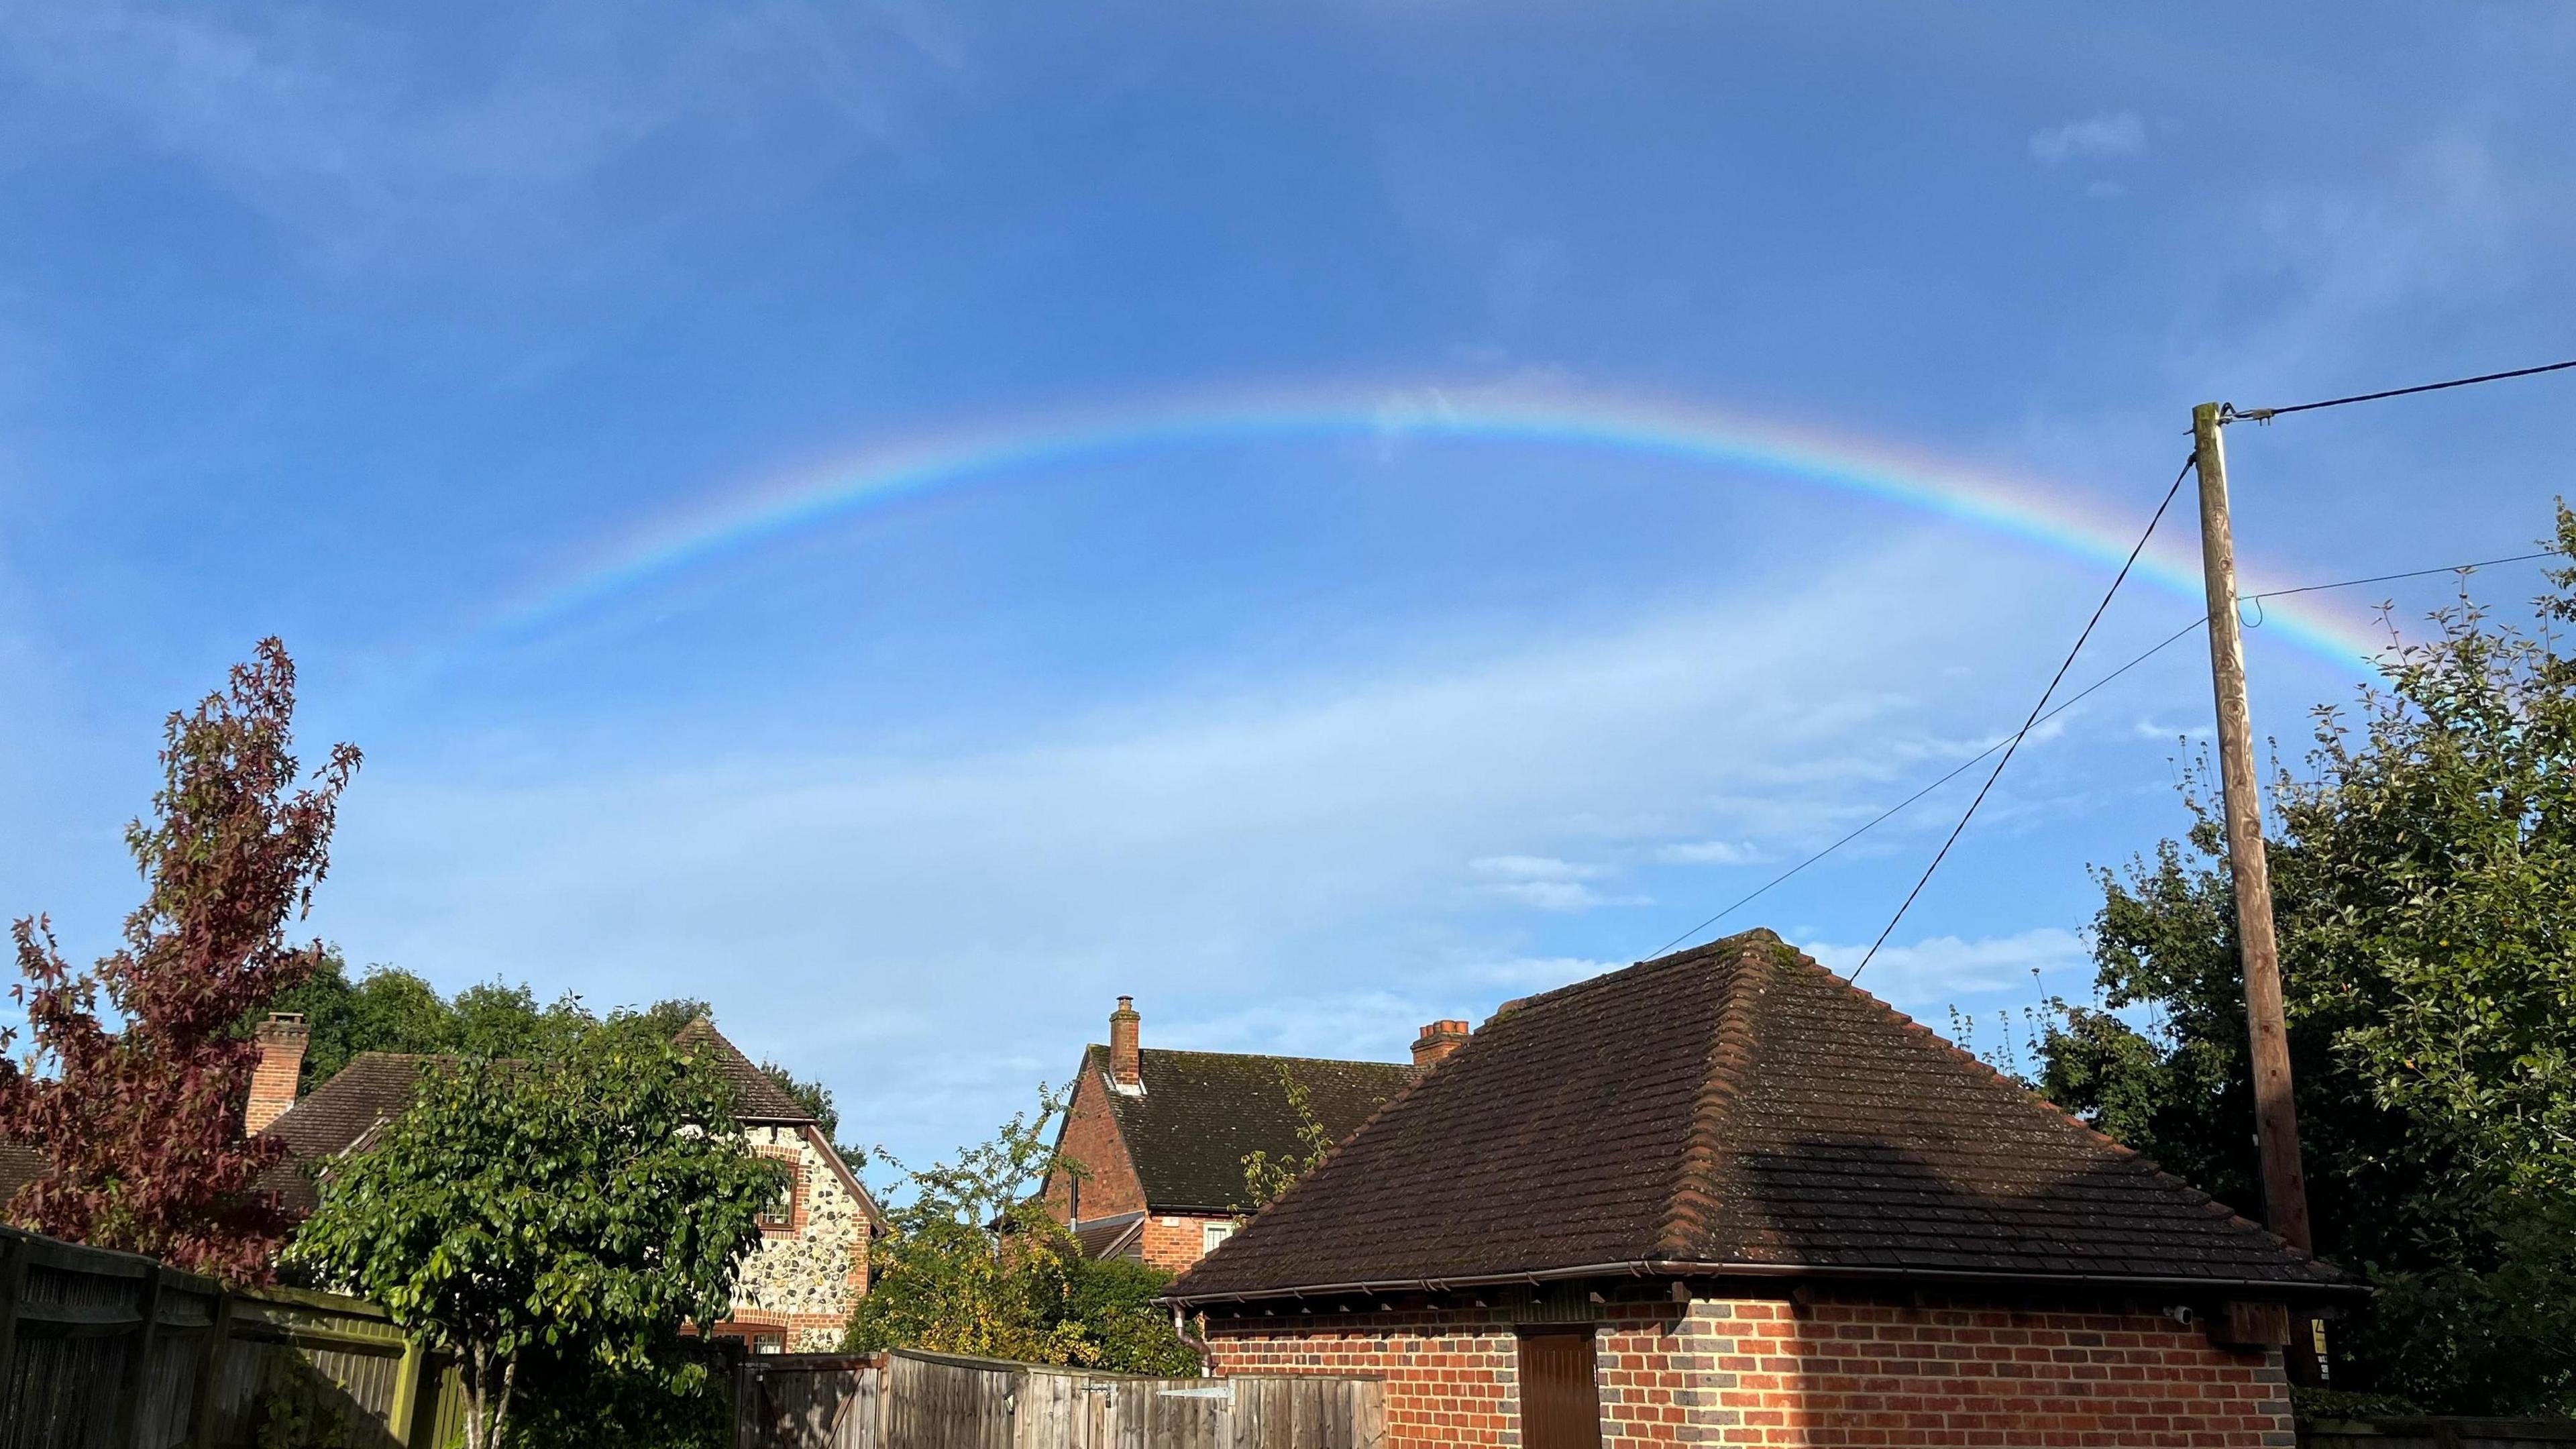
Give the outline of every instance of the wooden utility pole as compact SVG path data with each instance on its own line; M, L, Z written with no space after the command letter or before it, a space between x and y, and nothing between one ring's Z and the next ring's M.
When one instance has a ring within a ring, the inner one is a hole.
M2248 1015L2257 1127L2268 1226L2297 1248L2314 1251L2297 1127L2272 902L2252 744L2219 404L2198 405L2193 417L2208 616L2225 820Z

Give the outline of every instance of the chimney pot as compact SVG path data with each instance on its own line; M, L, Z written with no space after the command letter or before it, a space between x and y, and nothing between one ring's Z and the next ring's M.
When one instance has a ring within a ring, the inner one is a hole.
M1412 1048L1413 1062L1417 1069L1427 1069L1450 1056L1466 1043L1470 1035L1470 1024L1464 1020L1444 1019L1425 1025Z
M245 1136L257 1135L294 1105L310 1031L303 1012L273 1012L257 1031L259 1058L254 1070L244 1116Z
M1130 1090L1141 1089L1140 1015L1134 1010L1132 997L1123 995L1118 998L1118 1008L1110 1015L1110 1076L1113 1087Z

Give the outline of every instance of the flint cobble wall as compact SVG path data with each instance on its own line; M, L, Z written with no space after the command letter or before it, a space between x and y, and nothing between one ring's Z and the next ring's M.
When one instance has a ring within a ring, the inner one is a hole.
M842 1330L866 1287L868 1228L867 1212L813 1142L798 1128L754 1127L747 1134L754 1149L793 1163L798 1178L791 1226L767 1232L744 1263L734 1296L732 1324L739 1326L786 1329L788 1352L827 1352L839 1349Z

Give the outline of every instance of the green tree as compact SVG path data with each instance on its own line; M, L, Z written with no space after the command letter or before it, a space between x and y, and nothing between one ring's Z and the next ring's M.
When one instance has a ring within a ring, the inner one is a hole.
M1031 1194L1057 1160L1045 1130L1065 1101L1042 1090L1038 1112L1016 1114L991 1141L961 1149L954 1161L902 1174L911 1196L889 1214L892 1232L872 1247L870 1292L859 1301L844 1343L852 1352L902 1347L1139 1373L1196 1373L1200 1362L1154 1299L1172 1276L1135 1262L1087 1259L1071 1235Z
M358 1054L369 1051L430 1053L448 1050L453 1040L451 1011L432 986L413 973L382 965L371 966L355 983L349 979L344 958L333 948L304 983L280 994L259 1011L245 1015L237 1029L248 1037L269 1010L302 1012L310 1032L298 1093L331 1078Z
M680 1326L724 1319L740 1259L760 1239L756 1218L786 1187L780 1170L742 1143L724 1079L711 1063L675 1047L654 1021L622 1013L544 1056L508 1061L469 1057L426 1067L417 1099L370 1150L335 1163L321 1178L321 1204L295 1237L290 1256L301 1267L383 1304L406 1330L460 1359L468 1401L467 1449L493 1449L508 1426L524 1363L599 1375L610 1385L649 1384L680 1400L707 1393L705 1365L680 1351Z
M309 978L239 1018L235 1031L248 1039L270 1010L303 1012L310 1032L298 1094L327 1081L356 1056L368 1052L459 1055L494 1059L537 1056L555 1052L599 1023L574 994L541 1004L530 986L493 981L467 987L449 1001L415 973L381 964L371 966L353 983L337 948L327 948ZM642 1024L670 1036L711 1010L706 1002L685 998L663 1000L633 1013ZM818 1084L799 1082L779 1067L765 1066L801 1102L816 1097L828 1110L831 1098Z
M2275 782L2270 850L2299 1111L2320 1254L2363 1272L2378 1290L2371 1310L2344 1332L2345 1382L2455 1412L2576 1411L2576 658L2561 654L2551 627L2576 620L2576 568L2553 571L2536 632L2498 624L2464 593L2424 641L2394 645L2354 710L2320 709L2310 771ZM2105 901L2095 923L2099 1000L2058 1008L2040 1043L2042 1088L2113 1135L2251 1212L2261 1207L2232 896L2205 761L2185 788L2192 827L2122 873L2101 872ZM2556 546L2576 551L2576 518L2560 507Z

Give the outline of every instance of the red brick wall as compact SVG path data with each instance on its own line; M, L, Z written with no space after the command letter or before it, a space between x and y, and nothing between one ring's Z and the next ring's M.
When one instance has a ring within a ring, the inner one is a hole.
M1948 1445L2284 1447L2295 1442L2278 1355L2227 1351L2152 1309L2019 1306L1962 1299L1924 1308L1849 1296L1803 1306L1772 1299L1700 1300L1683 1319L1653 1305L1612 1305L1595 1331L1605 1449L1674 1444L1845 1446ZM1517 1357L1510 1310L1216 1319L1209 1335L1221 1372L1334 1372L1384 1376L1389 1445L1517 1445Z
M1061 1155L1085 1170L1080 1197L1081 1218L1091 1220L1143 1209L1145 1205L1141 1185L1115 1121L1100 1073L1087 1064L1077 1081L1059 1148ZM1043 1192L1047 1208L1058 1221L1068 1221L1072 1204L1068 1176L1052 1172Z
M1208 1338L1218 1373L1295 1373L1375 1375L1385 1380L1386 1445L1516 1445L1519 1441L1516 1413L1517 1341L1507 1322L1490 1313L1340 1314L1327 1310L1299 1317L1296 1327L1275 1318L1212 1322Z
M1232 1223L1232 1216L1168 1216L1159 1214L1146 1219L1141 1246L1145 1263L1176 1273L1185 1270L1205 1256L1205 1226L1211 1223Z

